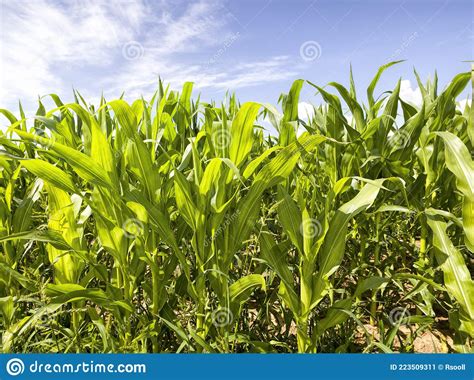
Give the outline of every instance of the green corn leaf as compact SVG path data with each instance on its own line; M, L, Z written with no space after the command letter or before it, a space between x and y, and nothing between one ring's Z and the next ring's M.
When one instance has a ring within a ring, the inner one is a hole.
M282 186L278 186L278 195L279 199L278 212L279 220L282 224L285 231L294 245L296 246L300 253L304 253L303 248L302 229L303 223L300 210L295 202Z
M203 175L202 180L199 186L199 191L201 195L206 196L214 185L216 184L220 175L222 161L218 158L213 158L208 164L205 170Z
M41 180L37 180L31 184L25 197L21 202L14 212L12 222L13 231L16 232L26 231L31 228L33 212L35 203L39 200L43 184Z
M2 275L0 278L0 283L11 286L11 282L9 285L9 280L12 279L25 288L33 292L37 290L36 286L35 281L26 277L20 273L13 269L8 266L2 262L0 262L0 272Z
M48 193L49 199L49 213L48 228L53 231L59 231L69 245L79 251L81 250L80 239L81 241L81 229L79 229L76 220L76 215L74 211L74 205L68 193L53 185L46 184L45 188ZM71 252L65 252L51 245L48 248L49 261L53 264L56 283L73 283L77 281L77 277L83 265Z
M298 297L294 290L294 285L293 276L286 262L286 251L283 247L276 244L272 236L267 232L262 232L260 236L261 251L262 257L277 274L284 285L284 290L287 297L286 297L289 308L297 315L299 312L299 302Z
M342 261L345 251L345 244L348 225L349 221L358 214L370 207L375 200L380 190L385 179L379 179L372 183L367 183L354 198L340 207L336 212L330 223L325 239L318 256L319 266L319 270L314 283L313 302L317 302L325 289L327 280L337 269Z
M38 142L46 146L50 145L50 149L57 153L63 159L75 169L79 175L85 180L99 186L103 186L109 188L111 187L111 182L109 177L99 165L90 157L76 150L61 144L55 141L38 136L33 135L15 128L15 133L24 139L31 142Z
M283 110L283 121L287 122L294 121L298 121L298 108L299 98L302 87L305 80L299 79L294 81L292 85L288 95L285 99Z
M469 198L465 197L463 200L462 214L463 216L463 227L465 234L465 243L468 249L472 252L474 252L474 201Z
M188 225L196 232L197 229L198 208L194 201L191 190L191 185L186 179L179 171L175 170L174 175L175 192L177 205Z
M33 230L31 231L25 231L13 234L6 236L0 237L0 242L12 241L17 240L30 240L40 242L49 243L58 249L63 250L73 251L73 248L65 241L63 237L59 232L50 230Z
M325 331L346 321L349 317L348 313L343 311L350 311L352 303L352 298L340 300L335 302L334 305L329 308L325 317L319 321L316 327L316 330L313 336L314 340L318 339Z
M469 334L474 338L474 282L460 252L456 249L446 233L447 224L438 217L430 215L428 215L428 223L434 235L434 239L433 243L436 249L436 258L444 274L444 283L450 294L461 306L466 323L469 328Z
M264 166L256 176L255 180L248 193L241 201L239 205L239 214L235 224L232 229L233 252L240 247L241 242L245 240L250 232L255 226L255 221L257 217L262 193L269 187L276 185L288 177L291 173L298 160L303 152L312 150L327 139L323 136L311 136L308 134L303 134L299 140L289 145L280 151L268 164Z
M248 155L252 148L253 138L253 127L261 105L257 103L248 102L241 107L232 123L230 140L229 157L234 164L239 167ZM224 140L224 135L220 137Z
M447 168L457 177L459 190L466 196L471 199L474 199L474 162L469 151L463 142L455 135L449 132L435 132L435 134L441 137L445 144L446 152L445 156Z
M369 111L371 118L376 115L375 114L373 109L375 105L375 102L373 94L376 86L381 76L386 69L392 66L401 62L403 62L403 60L398 60L400 61L396 61L390 62L380 67L377 73L371 82L368 88L367 89L367 97L369 104Z
M303 85L304 81L300 79L294 81L292 85L288 94L284 97L283 102L283 117L281 120L279 128L279 140L281 146L286 146L296 140L296 133L298 118L298 106L300 93Z
M274 186L289 176L300 157L303 152L311 151L324 141L329 140L323 136L312 136L306 133L305 133L296 141L283 149L266 165L265 165L257 175L255 179L255 184L264 188Z
M29 160L23 160L21 165L38 177L48 182L57 187L69 192L74 193L78 192L74 183L73 179L65 172L57 167L53 165L48 162L37 159L33 159Z
M436 132L436 134L442 138L445 144L445 158L447 167L455 176L457 180L457 186L464 196L463 205L463 223L465 235L465 242L469 249L474 253L474 162L471 157L471 155L466 146L457 136L449 132Z
M102 107L106 107L108 104L113 110L116 118L123 129L125 133L125 135L131 139L135 139L137 135L138 131L137 120L136 116L129 104L124 101L125 100L115 100L108 103Z
M336 82L332 82L328 85L335 87L343 98L346 103L351 111L355 121L358 132L362 132L365 128L365 122L363 110L362 108L353 96L349 92L345 87L340 84Z
M242 175L244 179L246 179L250 178L262 163L269 155L278 150L282 148L278 146L275 146L271 148L266 150L261 155L250 162L246 167Z
M231 303L243 303L247 301L251 294L255 289L260 288L265 291L266 289L266 284L265 279L262 275L258 274L252 274L240 278L229 287L229 295Z
M89 124L91 124L91 143L90 152L91 156L106 172L110 178L114 186L114 188L118 188L118 180L116 162L112 149L108 140L98 124L94 121Z
M390 281L387 278L378 276L373 276L367 278L363 280L358 284L355 292L354 293L354 297L356 298L360 297L363 293L369 290L372 290L380 288L383 285L387 284Z
M127 147L127 163L132 171L136 174L146 191L149 200L153 200L159 185L157 179L156 171L153 165L149 152L146 148L145 144L141 141L137 142L130 140Z
M118 307L124 310L124 311L133 312L133 309L130 305L123 301L111 301L110 298L103 290L95 288L90 288L86 289L79 285L75 284L64 284L60 285L47 285L46 291L52 298L52 304L64 304L66 303L84 300L88 300L93 302L100 306L104 306L105 308L110 309L114 307Z

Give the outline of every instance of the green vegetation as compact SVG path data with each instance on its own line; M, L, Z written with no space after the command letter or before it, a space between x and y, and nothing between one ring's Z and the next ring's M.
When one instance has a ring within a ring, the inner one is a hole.
M413 352L415 339L429 331L439 332L450 342L446 350L464 352L473 350L474 326L474 283L472 279L474 246L474 106L456 107L456 99L474 79L470 72L457 75L441 93L436 80L424 84L417 78L424 100L420 108L399 99L400 81L393 90L374 96L379 76L395 62L382 66L368 88L366 105L358 99L351 75L350 89L334 82L322 87L298 79L281 99L282 114L273 106L256 103L239 104L234 96L228 96L221 105L191 100L192 84L187 82L179 94L160 85L150 101L139 99L130 104L121 99L107 102L103 98L98 108L88 105L76 91L76 103L63 104L57 95L48 95L58 107L47 112L41 101L35 118L26 120L21 107L19 119L7 110L0 110L9 123L0 136L0 351L6 352ZM312 87L324 100L309 121L298 118L299 93L303 85ZM269 119L279 134L267 135L259 122Z

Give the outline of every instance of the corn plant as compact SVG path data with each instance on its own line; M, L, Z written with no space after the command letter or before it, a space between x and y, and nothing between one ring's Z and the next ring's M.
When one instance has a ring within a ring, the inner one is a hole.
M20 103L18 115L2 108L6 129L0 132L0 321L3 352L415 352L417 337L430 330L452 341L446 351L472 352L474 333L474 294L472 272L474 245L474 108L471 103L460 109L456 100L474 78L473 72L459 74L440 92L437 77L424 84L414 72L423 98L421 106L407 103L400 96L400 80L393 89L376 96L377 83L384 72L399 61L381 66L366 90L366 102L360 100L351 70L348 88L337 82L321 85L299 79L279 99L282 108L256 102L240 104L234 94L227 94L221 103L193 98L193 83L185 83L179 93L160 82L152 98L127 102L122 98L91 105L75 90L73 103L64 104L56 94L40 98L37 113L28 119ZM297 114L302 86L311 87L322 100L308 120ZM263 120L270 121L276 133L265 132Z

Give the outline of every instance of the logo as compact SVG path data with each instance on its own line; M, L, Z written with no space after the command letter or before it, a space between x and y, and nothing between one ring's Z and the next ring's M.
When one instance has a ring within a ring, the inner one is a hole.
M8 361L6 365L6 370L9 375L14 376L21 375L24 371L25 367L23 362L22 360L17 358L13 358Z
M389 318L390 323L395 326L396 325L404 325L408 324L410 316L410 312L405 308L401 307L396 307L390 311Z
M231 324L233 320L233 315L229 308L223 308L221 309L215 310L212 314L212 318L213 324L217 327L223 327Z
M315 41L309 40L311 41L305 41L300 47L300 55L303 60L307 62L314 61L320 58L322 54L322 49L319 43Z

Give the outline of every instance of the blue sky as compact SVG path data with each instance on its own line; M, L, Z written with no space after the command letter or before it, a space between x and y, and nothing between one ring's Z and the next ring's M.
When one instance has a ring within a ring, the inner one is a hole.
M55 92L67 101L71 100L71 87L77 88L90 102L96 102L102 91L108 99L118 97L124 90L128 99L141 95L148 96L155 90L158 74L176 90L186 81L195 81L195 93L201 92L204 99L220 99L227 89L236 91L242 101L252 100L276 104L280 93L288 90L293 80L303 78L322 85L334 80L346 84L351 62L359 93L363 94L367 85L379 66L391 60L406 59L404 63L390 69L380 82L379 91L392 88L399 77L403 77L402 95L409 101L418 102L419 94L413 74L414 66L425 80L437 69L442 87L458 72L470 70L470 64L462 61L473 60L474 7L472 1L464 0L418 1L375 1L245 0L241 1L209 0L184 1L124 0L69 0L0 0L2 6L0 36L0 108L15 109L19 99L30 109L34 109L37 96ZM312 88L306 85L302 94L302 102L316 102Z

